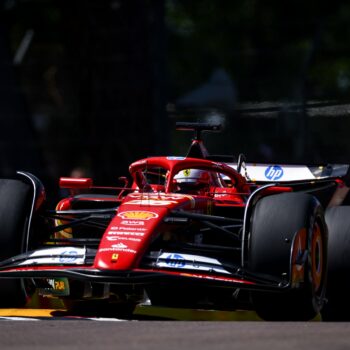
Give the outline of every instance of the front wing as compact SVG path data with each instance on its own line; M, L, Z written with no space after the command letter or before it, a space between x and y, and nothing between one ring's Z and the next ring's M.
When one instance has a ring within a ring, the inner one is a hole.
M269 275L253 274L246 270L238 268L234 271L229 271L221 267L216 269L212 266L208 266L204 269L205 263L200 270L193 268L184 269L180 267L167 268L161 264L155 267L137 268L130 270L103 270L95 268L93 265L86 265L85 261L92 258L94 253L85 248L67 247L62 248L52 248L35 251L20 255L4 261L0 265L0 278L28 278L32 279L51 278L66 278L83 281L101 283L107 283L123 285L149 285L157 283L174 283L199 284L210 286L260 290L285 290L293 287L292 281L277 279ZM68 251L72 255L66 255ZM191 255L188 259L194 259ZM194 265L198 266L198 262Z

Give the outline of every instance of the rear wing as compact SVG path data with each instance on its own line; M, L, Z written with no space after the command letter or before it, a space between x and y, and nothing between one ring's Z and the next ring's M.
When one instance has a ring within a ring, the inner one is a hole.
M222 162L232 167L248 179L255 182L281 182L306 181L311 181L321 179L332 179L350 177L348 173L350 165L346 164L309 165L274 164L252 163L246 163L244 154L240 154L237 163L231 162L234 161L233 156L222 156L210 155L202 143L202 132L216 132L221 131L221 124L186 122L176 122L176 130L194 131L194 138L188 152L187 157L208 159L213 161Z
M343 178L348 172L350 165L348 164L332 164L315 166L305 165L275 164L246 163L240 170L241 174L251 181L258 182L286 182L308 180L314 180L332 178ZM225 163L236 170L237 170L238 163Z

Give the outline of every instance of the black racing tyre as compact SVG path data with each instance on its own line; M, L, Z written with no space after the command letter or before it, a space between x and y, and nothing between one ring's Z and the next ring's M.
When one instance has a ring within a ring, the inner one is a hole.
M349 302L350 289L350 206L342 206L338 207L327 208L325 216L329 234L328 247L328 278L326 298L327 302L321 313L323 321L350 321L350 300Z
M23 252L25 232L28 222L30 198L30 186L18 180L4 179L0 179L0 261L1 261ZM27 300L27 296L23 280L17 279L0 279L0 307L20 307L24 306Z
M299 193L285 193L261 198L255 208L251 220L250 240L248 266L250 271L276 277L280 279L284 276L289 280L290 272L291 250L295 233L305 231L303 244L308 254L305 265L304 274L304 281L299 288L281 292L269 292L255 291L251 293L253 306L259 316L265 320L276 321L280 320L303 321L312 319L319 313L323 306L325 298L327 255L327 229L324 219L323 209L317 199L310 195Z

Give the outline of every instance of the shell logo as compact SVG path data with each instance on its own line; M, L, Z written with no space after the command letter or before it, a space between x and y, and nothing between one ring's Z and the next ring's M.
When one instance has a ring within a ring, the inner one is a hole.
M117 214L117 215L122 218L125 219L144 220L148 220L153 219L158 217L158 214L153 212L147 211L126 211L122 212Z

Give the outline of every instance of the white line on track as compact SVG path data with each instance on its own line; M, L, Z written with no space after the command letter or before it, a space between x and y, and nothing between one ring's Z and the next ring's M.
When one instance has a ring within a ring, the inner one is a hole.
M86 318L87 320L98 321L107 322L105 321L110 322L125 322L130 320L121 319L109 318Z
M33 318L29 317L0 317L0 321L2 320L19 321L40 321L40 319Z

